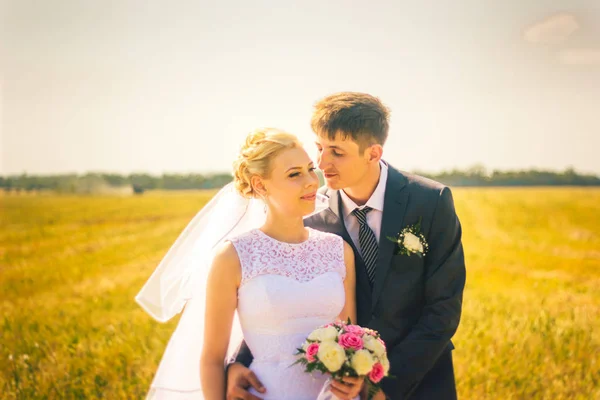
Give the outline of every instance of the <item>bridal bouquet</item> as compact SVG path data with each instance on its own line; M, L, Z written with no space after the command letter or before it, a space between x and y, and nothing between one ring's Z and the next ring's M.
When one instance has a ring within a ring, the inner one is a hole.
M332 379L341 380L344 376L359 377L364 377L369 388L369 399L380 389L380 381L388 375L390 366L387 356L385 345L376 331L356 325L352 325L349 321L332 323L318 328L309 335L302 347L296 350L299 358L296 362L305 366L305 372L310 373L317 371L330 374ZM330 381L328 381L317 400L333 399L337 398L328 391Z

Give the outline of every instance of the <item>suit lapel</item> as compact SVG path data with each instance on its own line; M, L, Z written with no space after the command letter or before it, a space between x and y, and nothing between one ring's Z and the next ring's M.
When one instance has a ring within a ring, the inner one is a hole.
M384 285L387 274L391 265L391 260L395 247L395 243L388 239L388 237L396 237L403 226L404 215L409 201L409 191L404 189L406 185L406 178L398 171L388 165L388 176L384 200L384 205L379 243L379 252L372 298L372 307L375 307Z
M371 296L371 288L365 266L359 252L351 238L345 226L341 205L341 198L339 192L340 191L328 189L325 194L329 197L329 208L325 212L329 213L325 217L327 225L331 233L334 233L342 237L353 249L355 256L355 263L357 286L357 290L363 290Z

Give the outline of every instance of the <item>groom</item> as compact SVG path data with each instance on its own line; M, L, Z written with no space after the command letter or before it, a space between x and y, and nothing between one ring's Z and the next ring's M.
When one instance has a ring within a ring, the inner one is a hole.
M457 399L452 359L453 344L451 340L459 324L466 275L460 225L449 188L429 179L399 171L380 159L388 133L389 111L378 99L368 94L345 92L328 96L316 104L311 124L317 138L319 168L323 171L328 186L320 191L329 197L329 208L306 219L306 225L319 230L338 234L353 247L355 253L357 289L356 293L358 324L379 331L387 347L393 378L384 380L376 398L438 400ZM262 392L261 384L247 367L251 362L251 353L243 345L235 362L228 367L227 399L256 399L245 390L251 385ZM360 390L360 382L349 378L346 383L335 382L334 392L342 399L353 398ZM402 236L400 241L394 241L407 227L413 233Z

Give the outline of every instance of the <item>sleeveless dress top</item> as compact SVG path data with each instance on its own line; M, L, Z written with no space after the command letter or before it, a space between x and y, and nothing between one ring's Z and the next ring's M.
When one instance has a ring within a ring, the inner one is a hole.
M245 340L254 357L250 367L267 389L266 394L252 393L266 399L315 400L327 378L319 373L308 374L303 371L303 365L292 365L296 360L296 349L302 345L309 334L319 326L335 321L345 305L344 281L346 272L343 239L336 235L308 228L309 238L302 243L294 244L277 241L258 229L251 231L230 240L237 252L241 264L242 278L238 294L238 313Z

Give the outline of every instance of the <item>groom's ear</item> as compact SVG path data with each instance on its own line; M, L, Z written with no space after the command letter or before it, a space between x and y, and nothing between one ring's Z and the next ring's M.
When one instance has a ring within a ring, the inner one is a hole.
M365 150L367 161L377 163L381 160L383 152L383 147L379 144L374 144L370 146Z

